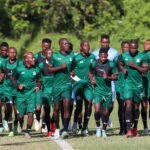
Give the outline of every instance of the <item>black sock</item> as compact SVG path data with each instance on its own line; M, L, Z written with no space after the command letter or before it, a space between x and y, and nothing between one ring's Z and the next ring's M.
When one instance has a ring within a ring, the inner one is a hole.
M82 124L79 124L79 129L82 129Z
M64 122L63 120L64 124L64 131L67 131L68 130L69 120L71 119L67 118L64 118Z
M17 126L18 124L18 116L19 115L15 114L14 126Z
M25 119L20 119L19 121L21 129L23 128L24 120Z
M45 120L45 116L46 115L42 116L42 128L45 128L45 124L46 124Z
M99 127L100 127L100 112L95 112L94 115L96 123L96 126Z
M103 130L106 130L108 124L109 116L108 114L103 114L102 117L103 126Z
M10 121L8 121L8 125L10 133L12 130L12 124L13 124L12 120Z
M39 122L40 121L40 117L41 111L36 111L36 118Z
M134 111L134 128L137 128L139 116L139 110L137 109L135 110Z
M91 109L90 108L86 110L84 116L83 129L84 131L86 129L90 118L91 113Z
M147 128L148 128L147 125L147 111L141 110L141 114L143 123L144 129Z
M131 130L131 125L132 115L132 111L130 111L126 110L125 114L125 118L126 122L127 130Z
M30 133L32 125L27 125L27 129L26 132L29 133Z

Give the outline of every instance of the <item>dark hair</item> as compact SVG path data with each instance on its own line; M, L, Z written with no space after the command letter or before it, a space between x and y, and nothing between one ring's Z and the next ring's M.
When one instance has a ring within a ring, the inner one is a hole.
M59 42L59 46L60 44L63 40L68 41L68 39L66 38L60 38L58 42Z
M139 39L131 39L130 42L130 44L136 44L138 47L138 43Z
M109 48L100 48L99 53L99 54L104 53L108 54L108 52Z
M128 44L130 44L130 42L126 40L121 42L121 47L123 47L123 45Z
M110 37L108 36L110 35L104 34L101 35L101 40L104 39L108 39L108 41Z
M52 40L48 38L44 38L42 41L42 43L47 43L51 44L52 42Z
M88 44L90 43L86 40L80 42L80 46L81 46L85 43L89 43Z
M14 47L9 47L8 51L11 49L15 50L17 53L17 49Z
M6 42L2 42L0 45L2 47L9 47L9 44Z

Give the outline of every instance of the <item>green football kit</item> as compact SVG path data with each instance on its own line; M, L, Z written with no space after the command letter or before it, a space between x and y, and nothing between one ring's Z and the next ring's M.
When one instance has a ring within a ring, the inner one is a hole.
M41 78L40 71L39 67L35 66L30 68L24 65L24 62L22 62L18 67L16 70L15 75L15 80L11 82L15 83L14 84L14 86L17 90L16 91L16 95L17 99L16 100L17 106L17 110L20 116L25 115L27 113L34 113L35 110L36 94L35 88L36 86L40 87L40 81L38 84L37 80L39 80ZM19 85L23 85L24 86L22 90L20 90L18 89Z
M140 102L144 96L143 82L142 79L142 73L141 73L135 69L133 69L133 68L129 66L129 62L131 61L137 66L143 67L141 66L148 63L147 62L145 55L143 54L145 53L140 52L136 52L138 53L133 57L131 56L129 52L126 52L122 54L122 59L124 63L125 67L126 68L128 72L125 79L124 89L123 94L124 100L129 99L130 99L137 103L141 103Z
M81 54L76 55L74 61L74 69L75 75L79 77L80 80L73 83L73 89L75 92L75 99L77 100L81 100L79 99L85 98L87 100L92 100L93 98L93 90L92 85L89 78L90 68L94 66L95 61L95 57L94 55L89 53L89 55L88 56L84 56L80 53Z
M53 81L52 92L54 103L56 103L64 98L71 99L72 89L72 80L70 76L70 74L72 67L72 63L74 58L74 54L72 53L70 53L66 55L64 55L60 52L54 52L51 57L50 62L50 63L53 67L57 67L63 64L64 63L66 63L66 68L58 71L54 73L54 77Z
M106 80L103 76L104 72L109 76L110 76L114 73L117 73L117 69L115 63L108 60L104 64L99 61L101 60L97 60L95 64L93 69L94 79L96 83L94 87L94 91L93 89L94 95L94 104L100 104L105 108L109 109L111 107L112 99L112 93L111 84L111 80L107 79Z

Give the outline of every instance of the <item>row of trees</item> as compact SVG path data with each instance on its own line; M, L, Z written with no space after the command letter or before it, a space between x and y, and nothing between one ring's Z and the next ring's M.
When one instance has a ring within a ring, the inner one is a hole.
M14 38L18 38L24 33L29 33L34 37L40 30L44 30L47 34L49 32L70 33L74 34L80 38L87 38L90 40L96 38L102 33L106 33L111 34L113 38L118 37L120 41L125 38L129 39L134 37L144 39L150 37L150 10L149 12L150 4L150 0L89 0L0 0L0 32L1 36L10 36Z

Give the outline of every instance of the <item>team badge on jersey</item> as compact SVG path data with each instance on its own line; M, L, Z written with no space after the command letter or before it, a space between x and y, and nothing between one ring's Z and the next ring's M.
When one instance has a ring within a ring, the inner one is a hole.
M25 74L25 72L21 72L21 74Z
M140 59L137 59L136 62L140 62Z
M33 75L36 75L36 73L37 72L33 71Z
M78 62L80 63L80 64L85 62L82 60Z

